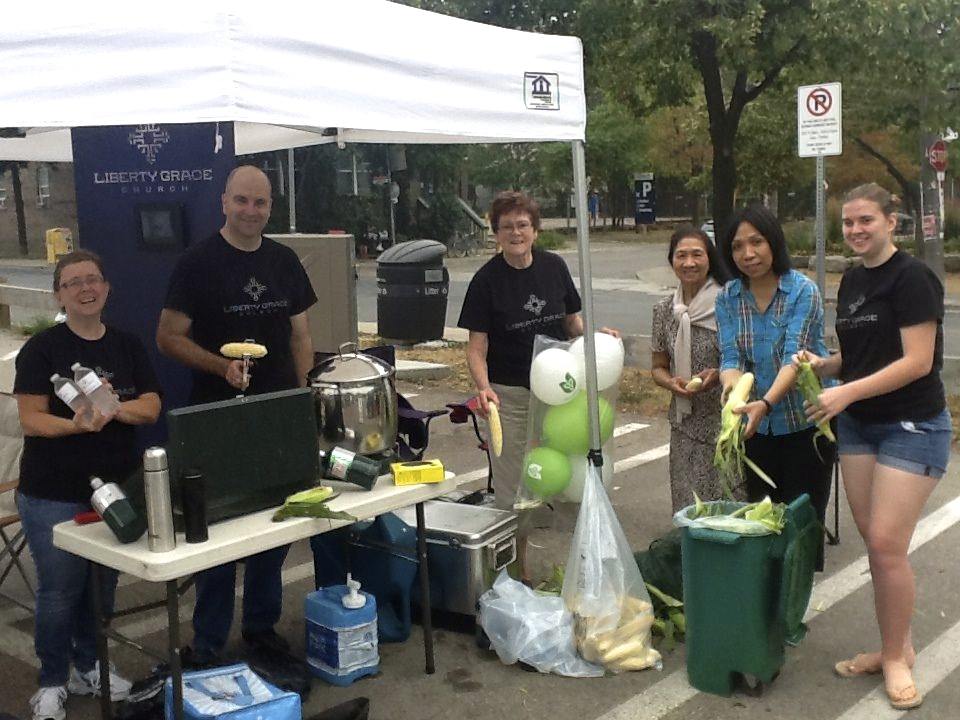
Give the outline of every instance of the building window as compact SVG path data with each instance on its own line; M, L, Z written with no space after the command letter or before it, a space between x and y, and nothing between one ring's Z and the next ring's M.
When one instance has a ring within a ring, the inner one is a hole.
M49 166L42 164L37 167L37 172L36 176L37 182L37 206L43 208L49 206L50 192Z

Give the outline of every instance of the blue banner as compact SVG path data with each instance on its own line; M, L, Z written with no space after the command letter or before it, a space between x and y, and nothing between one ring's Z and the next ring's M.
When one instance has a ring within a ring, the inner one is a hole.
M136 333L147 348L163 386L165 411L185 404L190 385L188 369L158 353L154 335L172 269L185 248L217 231L222 225L221 197L227 175L235 164L233 123L214 123L146 125L73 128L72 138L78 222L78 246L101 255L112 290L103 317L108 324ZM167 434L162 423L147 433L149 442L162 442Z

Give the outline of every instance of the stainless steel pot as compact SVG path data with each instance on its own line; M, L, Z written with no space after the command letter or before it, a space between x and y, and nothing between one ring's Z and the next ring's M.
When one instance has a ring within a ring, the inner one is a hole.
M339 353L321 363L309 373L310 386L313 390L316 410L320 449L327 450L337 446L365 455L374 455L393 448L397 434L398 416L394 368L379 359L359 353L356 343L343 343L339 349ZM353 352L344 352L352 346Z

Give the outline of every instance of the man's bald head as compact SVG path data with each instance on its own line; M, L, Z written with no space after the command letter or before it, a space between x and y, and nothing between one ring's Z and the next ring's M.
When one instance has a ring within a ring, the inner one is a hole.
M225 192L229 191L231 184L238 176L242 179L249 178L249 179L258 178L265 183L268 190L268 194L272 193L272 185L268 177L261 169L251 165L243 165L235 167L231 170L227 177L225 187Z
M272 203L270 181L264 172L252 165L243 165L232 170L228 176L222 201L225 224L221 232L229 243L244 249L257 249L263 230L269 220Z

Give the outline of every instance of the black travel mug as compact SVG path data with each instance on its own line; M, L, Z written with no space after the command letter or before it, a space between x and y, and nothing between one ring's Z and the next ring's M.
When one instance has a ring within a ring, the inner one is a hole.
M186 543L200 543L208 540L205 491L203 476L199 470L193 469L187 469L181 475L181 496L185 535Z

